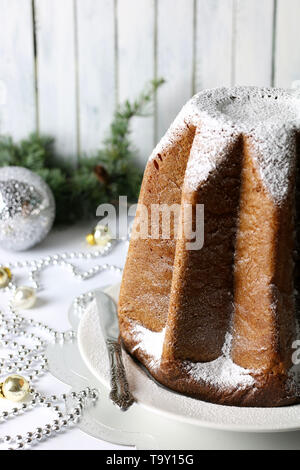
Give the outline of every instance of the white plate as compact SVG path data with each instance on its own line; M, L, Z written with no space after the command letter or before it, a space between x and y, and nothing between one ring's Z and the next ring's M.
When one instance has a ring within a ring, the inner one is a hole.
M140 406L152 412L184 423L217 430L264 433L300 430L300 405L277 408L242 408L217 405L183 396L161 386L149 377L146 373L125 351L123 357L131 389ZM81 355L85 363L94 376L109 389L109 367L107 354L95 302L92 302L80 322L78 330L78 344ZM118 299L119 285L111 287L108 291L115 301Z

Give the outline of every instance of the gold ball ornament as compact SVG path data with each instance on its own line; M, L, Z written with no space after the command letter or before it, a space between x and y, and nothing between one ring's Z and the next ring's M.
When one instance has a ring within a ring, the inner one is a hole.
M94 246L96 243L94 238L94 234L91 233L86 236L86 240L89 245Z
M30 387L28 381L23 377L19 375L11 375L5 379L5 380L1 385L1 397L5 398L13 402L19 402L25 400L28 395L30 391Z
M112 238L111 234L107 225L104 225L98 224L95 229L94 232L94 238L96 245L101 246L105 246L110 242Z
M11 270L10 272L9 268L4 267L0 267L0 288L6 287L9 283L11 279L12 275L11 274Z
M14 295L13 299L13 303L14 307L15 307L23 309L29 309L34 306L34 305L36 301L36 296L35 289L27 286L22 286L18 288L17 288Z

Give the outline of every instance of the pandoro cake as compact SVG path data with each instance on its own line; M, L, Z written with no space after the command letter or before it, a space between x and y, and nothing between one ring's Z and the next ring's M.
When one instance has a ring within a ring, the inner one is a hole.
M300 145L300 100L295 91L249 87L212 89L199 93L187 103L151 155L144 174L139 203L149 208L153 205L204 205L204 245L198 250L187 249L187 237L183 234L179 239L172 233L169 239L136 236L131 239L122 281L118 310L121 337L127 351L139 360L156 380L173 390L203 400L224 405L271 407L299 403L300 391L297 370L293 360L298 332L299 246L298 223L300 204L297 194ZM137 232L140 221L137 214L133 231ZM179 228L184 224L182 210L178 220Z

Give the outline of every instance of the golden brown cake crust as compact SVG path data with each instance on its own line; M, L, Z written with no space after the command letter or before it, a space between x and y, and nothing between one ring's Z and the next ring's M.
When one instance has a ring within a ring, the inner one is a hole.
M125 349L143 365L157 382L175 391L190 397L217 404L230 406L249 407L277 407L290 405L300 403L300 397L295 391L288 376L279 374L275 375L272 373L253 376L254 380L252 384L243 388L237 386L224 388L199 380L193 380L188 373L186 361L174 360L165 360L158 365L153 361L153 357L146 353L143 349L139 348L139 343L132 334L132 324L122 321L120 325L122 340Z
M183 109L150 158L145 172L139 203L149 207L153 204L204 204L204 247L199 251L186 250L187 238L153 239L150 234L147 239L131 239L123 277L118 309L121 336L127 350L139 360L160 383L181 393L215 403L240 406L280 406L300 402L299 383L292 364L293 342L297 337L295 290L299 291L299 266L294 267L295 231L295 196L296 162L300 155L296 143L300 133L299 111L291 94L284 91L241 87L233 89L221 89L203 92L192 99ZM163 342L159 357L155 359L136 332L139 327L161 335ZM133 230L139 229L137 216ZM224 353L224 347L228 342L230 350ZM178 225L183 226L182 211Z
M130 244L121 288L119 304L119 315L139 320L148 328L154 331L160 331L165 325L167 320L169 305L169 297L171 286L176 243L174 239L166 240L156 240L151 238L151 233L146 240L133 239ZM147 166L144 177L140 195L139 202L148 208L153 204L181 204L181 189L185 173L186 165L194 138L194 128L186 126L179 131L170 145L157 155L156 159ZM137 230L137 217L133 230ZM136 276L138 272L138 283Z

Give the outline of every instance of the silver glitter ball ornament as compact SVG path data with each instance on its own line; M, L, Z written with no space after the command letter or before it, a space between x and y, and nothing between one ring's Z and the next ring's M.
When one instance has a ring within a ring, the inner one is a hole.
M28 249L41 242L47 235L52 227L55 216L55 202L52 191L42 178L28 169L21 167L0 167L0 247L14 251L20 251Z

